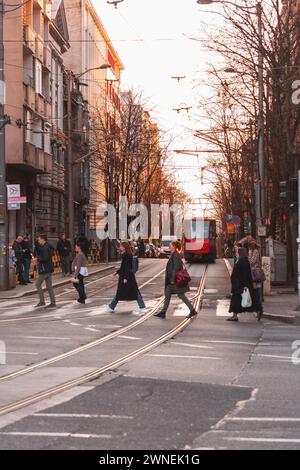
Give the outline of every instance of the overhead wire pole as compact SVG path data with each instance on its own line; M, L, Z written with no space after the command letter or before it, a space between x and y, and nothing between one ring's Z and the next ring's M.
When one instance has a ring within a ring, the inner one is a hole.
M8 257L8 227L7 208L6 169L5 146L5 127L7 120L4 111L4 98L5 92L4 69L4 36L3 32L4 20L4 0L0 0L0 87L1 91L0 104L0 290L4 290L8 289L9 268Z

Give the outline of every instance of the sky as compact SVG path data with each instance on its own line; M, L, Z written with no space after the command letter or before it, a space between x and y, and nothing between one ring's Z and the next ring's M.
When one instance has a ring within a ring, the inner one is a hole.
M203 128L204 123L195 120L195 114L199 114L197 103L199 95L207 95L208 90L199 87L199 81L205 79L208 65L212 58L204 49L203 41L193 41L188 37L204 38L201 29L201 22L214 21L217 15L212 15L211 8L198 6L195 0L125 0L119 4L117 9L103 0L92 0L95 7L125 67L122 80L123 87L143 90L144 96L149 99L149 108L154 119L158 121L160 128L167 132L174 138L171 149L186 149L190 150L203 148L203 143L193 137L192 129ZM205 166L205 155L201 154L200 158L184 155L173 156L169 168L175 167L174 172L179 178L184 189L194 197L202 197L208 188L200 185L200 166ZM193 107L189 113L185 111L178 113L172 109L182 106ZM170 77L178 75L187 77L179 82ZM189 166L184 171L181 166Z

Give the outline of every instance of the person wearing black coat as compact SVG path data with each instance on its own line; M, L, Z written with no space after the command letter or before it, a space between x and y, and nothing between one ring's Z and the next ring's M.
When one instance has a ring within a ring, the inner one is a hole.
M72 267L71 269L72 259L72 249L71 242L66 238L66 234L62 233L58 242L57 245L56 249L59 255L63 276L67 276L67 275L72 273Z
M115 309L119 301L131 301L136 300L138 304L139 308L139 313L145 313L146 307L136 281L135 275L132 271L133 267L133 258L131 245L127 242L122 242L119 249L122 257L121 268L114 274L119 276L118 286L116 295L110 304L105 306L106 311L112 313Z
M252 311L252 307L248 308L243 308L241 304L242 302L242 294L246 286L249 290L252 298L253 292L253 286L252 275L250 265L246 248L239 248L238 253L238 259L233 269L231 277L232 290L231 291L232 294L229 312L234 314L232 317L228 318L228 321L238 322L238 314L248 311Z
M26 285L27 283L25 279L24 264L24 255L25 255L23 247L23 238L22 236L18 236L14 242L12 248L14 252L15 261L16 267L19 283L21 285Z
M43 290L42 285L45 281L50 298L50 304L45 308L56 308L56 303L54 291L52 284L52 275L54 271L54 267L52 259L53 253L53 248L48 244L46 235L39 235L38 241L39 247L37 251L38 261L38 277L36 285L39 297L39 302L35 307L42 307L46 305Z
M175 294L186 304L190 311L188 318L191 318L197 314L196 310L195 310L193 305L186 296L185 294L190 290L188 284L183 287L178 287L176 284L176 276L177 272L181 270L183 266L182 258L179 253L181 250L181 243L178 241L173 241L170 246L171 255L169 259L166 267L165 284L165 299L164 304L161 311L154 316L161 318L166 318L166 314L171 300L171 296Z
M28 236L26 234L23 239L22 245L24 254L24 272L25 282L27 283L31 283L30 276L30 269L31 263L33 256L31 244Z

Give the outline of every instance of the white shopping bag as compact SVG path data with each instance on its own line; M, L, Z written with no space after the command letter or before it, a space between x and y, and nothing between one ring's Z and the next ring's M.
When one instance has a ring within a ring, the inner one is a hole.
M246 287L245 287L242 295L242 299L241 306L244 308L250 308L252 305L252 301L250 293L248 288Z

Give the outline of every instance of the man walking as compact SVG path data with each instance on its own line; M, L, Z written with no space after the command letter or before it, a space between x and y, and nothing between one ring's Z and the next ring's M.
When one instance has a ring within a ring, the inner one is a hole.
M57 251L59 255L61 264L62 272L64 277L68 275L68 274L72 274L71 270L72 252L72 247L70 241L66 238L66 234L62 233L59 240L57 244Z
M22 285L26 285L26 283L24 273L24 255L23 242L23 238L22 236L18 236L13 244L12 248L14 252L16 262L16 266L19 284Z
M46 285L50 298L50 304L45 308L56 308L56 303L54 291L52 284L52 275L54 271L54 268L52 260L53 251L52 247L48 244L46 235L40 235L38 238L38 243L39 247L37 251L38 271L38 277L36 285L39 297L39 302L35 307L42 307L46 305L43 291L42 286L45 280Z

